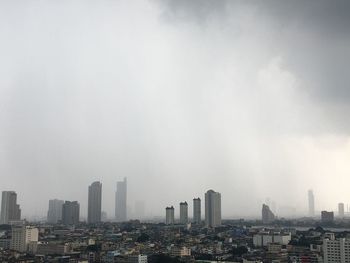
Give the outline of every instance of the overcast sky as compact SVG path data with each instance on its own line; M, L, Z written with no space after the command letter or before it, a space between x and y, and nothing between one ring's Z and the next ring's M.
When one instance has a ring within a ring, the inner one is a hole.
M278 207L296 207L298 213L306 212L308 188L315 191L316 210L336 208L338 202L350 203L350 86L350 1L262 1L172 0L159 1L101 0L97 1L69 0L2 0L0 4L0 189L17 191L24 216L46 216L49 199L78 200L81 204L81 215L86 216L88 184L99 179L103 185L103 208L111 217L114 213L114 194L117 180L128 177L128 203L132 210L136 200L145 200L147 216L164 215L166 205L174 205L178 213L178 202L187 200L192 210L192 197L204 197L204 192L211 188L221 193L224 218L260 215L261 205L267 197L275 201Z

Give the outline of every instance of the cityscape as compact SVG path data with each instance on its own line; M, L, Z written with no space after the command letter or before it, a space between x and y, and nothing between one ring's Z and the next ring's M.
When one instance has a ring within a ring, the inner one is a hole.
M350 263L350 0L0 0L0 263Z

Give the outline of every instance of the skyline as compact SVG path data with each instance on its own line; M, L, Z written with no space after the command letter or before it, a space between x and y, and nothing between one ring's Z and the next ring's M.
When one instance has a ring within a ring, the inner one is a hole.
M129 204L133 209L136 200L144 200L149 214L162 216L165 205L203 196L205 190L214 189L223 195L223 217L248 216L258 215L264 199L278 200L278 206L294 207L303 214L306 208L305 192L312 188L316 198L316 210L335 210L338 202L349 203L350 145L349 102L350 2L340 0L335 4L322 0L282 2L274 0L258 1L169 0L63 1L19 1L3 0L0 4L0 169L1 190L16 190L23 216L46 215L48 199L79 200L82 214L87 212L87 186L95 180L103 183L103 211L113 216L115 182L127 176Z

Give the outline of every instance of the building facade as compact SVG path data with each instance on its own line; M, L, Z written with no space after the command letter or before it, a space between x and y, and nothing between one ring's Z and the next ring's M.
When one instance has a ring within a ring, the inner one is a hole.
M327 238L323 240L323 251L324 263L349 263L350 261L350 240L345 238L335 239L334 237L329 239Z
M216 227L221 225L221 194L212 190L208 190L205 194L205 222L207 227Z
M201 222L201 199L199 198L194 198L193 201L193 222L196 224L200 224Z
M263 224L267 224L271 223L275 220L275 216L268 206L265 204L263 204L262 209L262 218Z
M127 220L127 180L125 177L124 180L119 182L117 182L116 199L115 202L115 218L117 222L123 222Z
M65 201L64 205L63 203L62 214L62 223L66 225L75 225L79 223L80 209L80 204L76 201Z
M339 203L338 206L338 214L339 218L344 218L344 203Z
M180 205L180 223L183 224L187 224L188 222L188 206L187 202L181 202Z
M310 217L314 217L315 215L315 204L313 191L311 189L309 190L308 191L308 201L309 215Z
M170 207L166 207L166 223L167 225L171 225L175 223L174 214L174 207L172 206Z
M62 220L62 209L64 202L63 200L53 199L54 200L49 200L49 207L47 215L47 222L50 223L55 224Z
M87 221L89 224L102 222L101 221L101 214L102 194L102 185L101 183L97 181L98 182L94 182L89 186L88 191L88 221Z
M333 223L334 221L334 212L322 211L321 214L321 219L322 223Z
M0 223L3 224L8 224L12 221L15 221L20 220L21 216L21 211L20 207L17 203L17 196L16 192L12 191L3 191L2 194L1 208Z
M24 252L28 251L28 246L32 243L37 243L39 234L38 228L34 227L21 225L22 226L17 225L19 226L12 226L10 248L15 251Z

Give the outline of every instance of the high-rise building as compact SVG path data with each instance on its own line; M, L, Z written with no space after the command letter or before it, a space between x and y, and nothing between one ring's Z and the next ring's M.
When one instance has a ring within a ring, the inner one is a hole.
M53 199L54 200L49 200L49 207L47 215L47 222L50 223L55 224L62 220L62 207L64 203L64 201L63 200Z
M91 184L88 189L88 221L87 221L89 224L101 222L101 211L102 191L102 185L100 182L96 181Z
M350 262L350 240L345 238L343 238L335 239L334 235L332 235L328 238L323 239L323 262L326 263L345 263Z
M207 227L216 227L221 225L221 194L212 190L208 190L205 194L205 222Z
M144 219L145 215L145 202L140 200L139 200L135 202L135 215L136 219Z
M310 217L314 217L315 213L314 195L312 190L310 190L312 189L308 190L308 203L309 215Z
M339 218L344 218L344 203L339 203L338 206L338 214Z
M201 199L199 198L194 198L193 201L193 222L197 224L200 224L201 222Z
M32 243L37 243L38 241L38 235L39 233L38 228L30 226L20 225L16 225L18 226L12 226L12 232L10 244L10 248L13 250L21 252L25 252L28 250L28 246Z
M275 220L275 216L268 206L265 204L263 204L262 207L262 220L264 224L268 224L273 222Z
M21 216L21 211L20 207L17 203L17 196L16 192L12 191L3 191L2 194L1 208L0 223L3 224L7 224L12 221L19 220L20 220Z
M127 181L125 177L124 180L119 182L117 182L116 199L115 202L115 217L117 222L123 222L127 220Z
M167 225L171 225L174 224L175 221L174 216L174 207L172 206L170 207L166 207L166 223Z
M334 212L322 211L321 212L321 222L324 223L333 223L334 221Z
M65 201L62 208L62 223L66 225L74 225L79 223L80 209L80 204L76 201Z
M183 224L187 224L188 222L188 205L186 201L184 202L180 202L180 223Z

